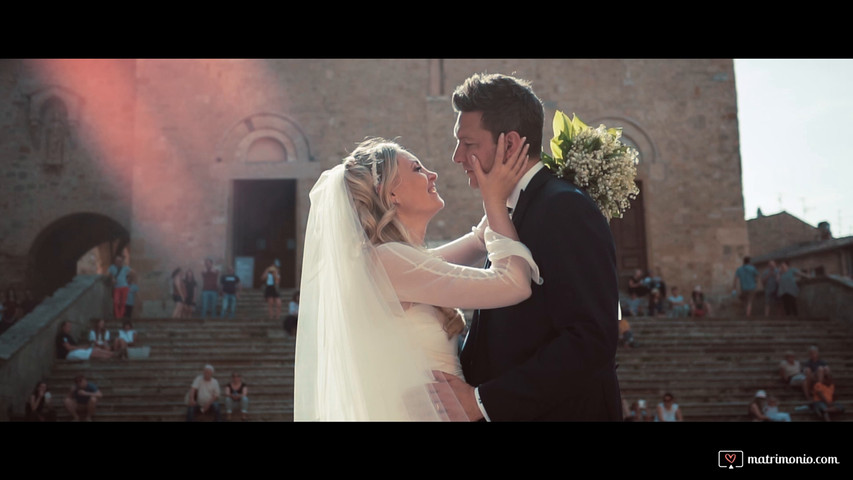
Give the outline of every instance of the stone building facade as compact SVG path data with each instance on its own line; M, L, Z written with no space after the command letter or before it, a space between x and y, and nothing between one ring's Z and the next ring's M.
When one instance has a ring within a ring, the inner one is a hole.
M191 267L198 273L206 256L254 276L277 257L283 265L283 287L298 287L309 190L322 171L336 164L365 136L396 137L439 175L438 188L448 206L434 218L426 237L434 243L465 234L481 215L480 195L468 187L466 175L450 160L455 144L452 132L455 117L449 98L454 88L473 72L503 72L530 80L546 107L546 139L550 138L550 119L556 109L576 114L590 125L622 126L625 138L640 149L639 181L642 193L626 218L613 223L623 277L637 268L659 270L670 285L702 284L706 290L724 291L749 246L743 207L734 70L732 60L556 59L254 59L26 60L0 60L0 216L0 286L40 286L46 270L75 262L93 246L128 252L131 265L139 274L145 314L160 314L168 295L167 278L176 266Z
M755 256L767 254L783 248L808 244L821 240L821 230L787 212L783 211L772 215L759 215L747 221L747 230L749 238L751 255Z
M816 241L803 245L794 245L769 252L752 258L752 263L761 271L766 268L771 260L778 265L783 261L805 273L816 277L831 276L853 282L853 236L850 237L836 238Z
M829 222L821 222L816 228L785 211L771 215L760 215L747 221L747 226L751 248L752 262L758 269L764 269L772 259L777 263L784 261L810 275L853 279L853 237L833 238Z
M120 250L129 238L131 211L132 137L127 134L133 123L135 98L130 91L119 96L112 94L116 78L131 87L135 76L135 63L128 61L103 63L87 61L35 62L20 60L1 60L0 66L0 219L0 288L33 288L37 296L47 294L68 282L76 272L77 260L97 245L110 244ZM96 123L95 118L110 119Z

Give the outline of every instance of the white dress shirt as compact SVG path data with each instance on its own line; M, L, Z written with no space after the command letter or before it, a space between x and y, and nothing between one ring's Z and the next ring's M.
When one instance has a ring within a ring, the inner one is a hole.
M542 161L538 162L525 173L519 181L507 199L507 207L511 208L514 210L517 205L521 192L526 188L533 177L540 170L545 167Z

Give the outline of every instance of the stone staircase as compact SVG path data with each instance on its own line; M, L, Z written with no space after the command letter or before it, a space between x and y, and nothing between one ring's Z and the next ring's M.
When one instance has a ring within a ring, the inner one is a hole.
M837 398L849 411L832 417L836 421L853 421L853 325L823 318L712 318L708 319L629 317L638 348L620 347L617 354L618 374L624 397L630 402L643 397L652 408L666 391L673 394L687 422L748 422L747 407L756 391L762 388L780 401L780 410L791 413L794 422L819 421L810 411L797 411L796 407L807 404L800 390L779 384L777 367L785 352L792 349L802 362L810 345L817 345L834 372ZM98 385L104 394L94 419L101 422L177 422L185 420L184 397L192 380L208 362L216 368L215 376L223 387L233 371L238 371L249 386L250 408L249 421L292 421L293 369L295 339L283 331L281 318L269 321L261 291L245 291L238 305L237 318L134 319L134 326L140 335L140 344L152 347L149 359L74 362L59 361L47 379L60 422L71 419L61 402L79 372ZM117 321L108 321L108 327L114 332L119 326ZM284 308L291 293L282 292Z
M796 408L808 404L801 390L784 385L779 381L778 366L786 351L793 351L800 363L807 359L807 349L812 345L818 345L821 358L830 365L836 385L836 399L847 409L846 413L833 415L833 421L853 421L853 327L843 322L822 318L713 318L703 319L681 318L628 317L638 348L620 347L617 354L617 372L624 397L630 403L642 397L653 410L666 392L672 393L686 421L715 422L748 421L747 409L757 390L764 390L779 401L780 411L791 413L792 421L819 421L811 411Z
M282 324L291 292L282 291L283 306L281 319L269 320L261 290L242 292L234 319L207 318L171 319L140 318L132 320L141 345L152 347L149 358L141 359L74 362L58 361L46 381L54 396L53 405L57 410L59 421L71 420L61 403L73 383L73 378L81 373L104 393L96 411L95 420L101 422L173 422L185 420L186 410L184 399L193 379L201 373L205 363L215 366L215 375L223 389L233 371L239 372L249 388L249 421L292 421L293 373L295 339L284 332ZM107 324L113 336L120 326L119 321L109 320ZM232 416L232 421L240 421L239 412ZM224 402L221 402L222 414L225 419ZM211 420L202 415L201 420Z

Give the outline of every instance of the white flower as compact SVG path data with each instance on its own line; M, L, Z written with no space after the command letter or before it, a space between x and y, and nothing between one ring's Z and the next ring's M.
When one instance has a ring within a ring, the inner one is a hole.
M603 214L609 219L613 217L621 217L623 213L630 205L630 200L636 197L639 191L634 182L638 155L636 150L623 144L620 140L622 130L609 128L603 125L593 128L588 127L575 116L570 121L564 113L557 111L554 120L554 137L551 142L553 157L543 155L546 165L560 177L565 178L582 188L595 200Z

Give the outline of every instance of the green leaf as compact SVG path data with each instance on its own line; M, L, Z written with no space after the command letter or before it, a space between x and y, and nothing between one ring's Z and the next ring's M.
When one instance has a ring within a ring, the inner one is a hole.
M558 110L555 113L552 123L552 127L554 134L550 142L553 159L558 161L564 158L563 152L567 149L564 143L569 134L570 130L570 122L567 116L562 112Z
M562 150L561 145L559 139L555 137L550 142L552 154L554 159L558 160L562 160L563 158Z
M571 123L567 115L561 111L557 110L555 113L554 118L552 122L552 126L554 134L554 138L558 138L561 132L569 132Z
M571 121L570 137L573 138L582 131L590 127L583 123L573 112L573 117Z

